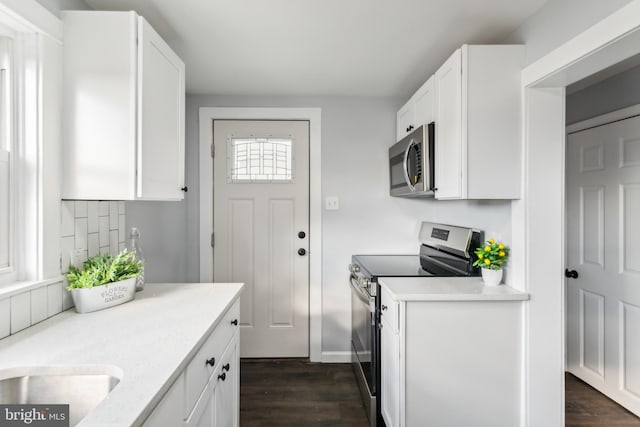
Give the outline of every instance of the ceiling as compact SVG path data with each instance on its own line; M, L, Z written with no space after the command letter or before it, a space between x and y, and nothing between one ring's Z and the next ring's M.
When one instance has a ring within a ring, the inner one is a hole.
M99 10L134 10L143 15L184 60L187 71L187 92L193 94L255 95L407 96L417 89L453 51L463 43L496 43L502 41L547 0L201 0L85 0L92 7Z

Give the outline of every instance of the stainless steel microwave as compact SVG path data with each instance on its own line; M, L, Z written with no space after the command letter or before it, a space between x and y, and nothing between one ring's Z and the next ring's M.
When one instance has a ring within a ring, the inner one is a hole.
M434 174L435 144L435 123L431 122L427 125L420 126L391 147L389 151L390 195L401 197L434 197L434 184L435 178Z

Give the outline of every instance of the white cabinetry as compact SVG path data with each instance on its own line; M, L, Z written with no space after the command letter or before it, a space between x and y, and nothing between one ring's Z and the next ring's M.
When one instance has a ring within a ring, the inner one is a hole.
M397 140L401 139L417 127L430 123L435 120L434 104L435 100L434 87L434 79L430 78L411 98L397 113Z
M477 427L512 427L520 424L520 372L521 354L520 333L521 301L396 301L383 283L381 295L382 320L381 343L381 409L387 427L409 427L429 425L444 427L472 426Z
M144 427L184 426L189 427L239 427L239 381L240 365L239 361L239 303L237 299L210 335L205 341L171 388L146 421Z
M61 13L64 23L64 55L63 86L64 102L63 199L114 200L179 200L183 198L184 176L184 159L185 81L184 64L180 59L145 20L134 12L70 11Z
M436 199L516 199L520 197L521 183L521 117L520 74L524 57L523 47L516 45L463 45L435 73L436 168L435 173Z

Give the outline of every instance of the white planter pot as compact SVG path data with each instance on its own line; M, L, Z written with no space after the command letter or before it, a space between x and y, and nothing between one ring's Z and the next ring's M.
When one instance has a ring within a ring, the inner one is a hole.
M77 313L87 313L100 310L122 304L135 299L136 277L125 280L106 284L106 285L89 288L72 289L70 292L74 302Z
M483 280L486 286L496 286L500 284L502 280L503 274L503 269L498 270L494 270L483 268L481 270Z

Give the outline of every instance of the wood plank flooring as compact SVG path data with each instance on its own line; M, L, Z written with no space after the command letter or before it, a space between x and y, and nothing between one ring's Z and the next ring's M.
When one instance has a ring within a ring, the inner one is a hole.
M565 373L565 427L607 427L640 426L640 419L619 405L585 383L570 373Z
M241 364L240 407L240 427L312 427L321 426L344 427L368 427L368 423L356 383L351 364L327 364L311 363L305 359L242 359ZM566 427L640 427L640 419L568 372L565 376L566 390Z
M306 359L242 359L241 364L240 397L240 427L309 427L324 426L347 427L368 427L368 423L351 364L327 364L311 363Z

